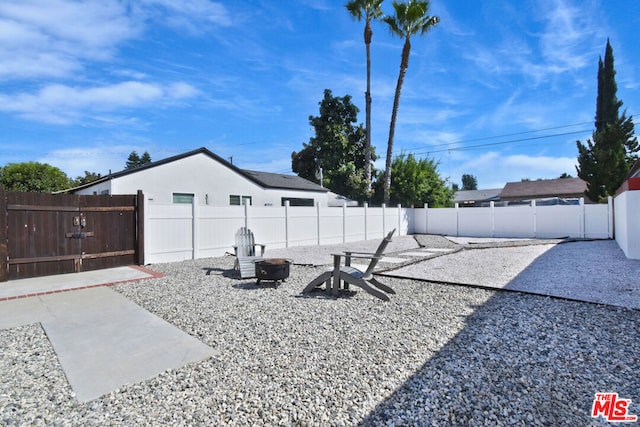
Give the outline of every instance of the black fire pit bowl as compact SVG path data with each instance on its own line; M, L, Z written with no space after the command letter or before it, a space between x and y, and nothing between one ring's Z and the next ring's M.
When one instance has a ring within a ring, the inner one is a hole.
M291 260L276 258L268 259L260 260L255 262L255 273L258 286L262 280L274 281L277 288L278 282L284 282L289 276Z

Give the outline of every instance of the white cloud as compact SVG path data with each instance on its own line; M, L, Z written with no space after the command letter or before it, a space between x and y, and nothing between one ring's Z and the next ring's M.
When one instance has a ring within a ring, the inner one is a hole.
M469 153L462 153L463 158L459 157L453 161L442 159L442 175L451 177L452 181L460 183L461 175L466 174L471 174L477 177L479 188L500 188L507 182L519 181L524 178L533 179L547 179L556 178L565 172L575 176L575 170L576 158L527 155L507 155L497 152L489 152L475 156Z
M131 81L96 87L74 87L58 84L49 85L34 93L23 93L12 95L0 94L0 111L13 113L30 120L52 123L67 124L96 113L117 112L122 109L142 107L152 105L160 105L196 96L199 92L187 83L179 82L166 86L155 84Z
M573 170L576 163L576 158L562 157L536 156L520 155L512 155L505 157L502 161L505 167L521 170L527 170L541 175L534 178L547 177L551 174L559 176L562 172L570 172Z
M121 2L107 1L81 2L63 0L49 0L45 2L34 0L25 0L15 1L10 0L0 3L0 78L60 77L69 75L82 68L82 61L89 59L103 61L112 58L118 44L139 34L140 27Z
M592 17L599 15L588 2L580 2L580 6L572 6L567 0L557 0L545 4L545 28L540 40L541 49L547 63L548 70L553 73L561 73L571 70L580 69L593 64L592 52L593 53L592 43L601 31L601 23L592 21Z
M228 27L232 25L232 19L225 5L220 2L214 2L207 0L184 0L180 1L170 0L143 0L142 4L148 7L148 12L155 16L157 21L167 24L172 27L185 30L193 34L201 33L206 26L212 24L223 27Z
M115 172L123 170L128 154L135 149L130 146L116 146L100 146L55 150L46 154L37 160L38 162L50 164L62 170L71 178L75 178L79 176L84 176L85 171L99 173L104 176L110 171Z

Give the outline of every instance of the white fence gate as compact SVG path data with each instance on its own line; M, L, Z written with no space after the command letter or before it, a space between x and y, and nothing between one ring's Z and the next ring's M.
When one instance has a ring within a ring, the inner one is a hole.
M219 207L200 205L195 197L193 203L165 205L145 203L145 261L150 264L220 256L232 251L236 231L243 226L249 227L254 233L257 242L266 244L270 248L331 244L381 238L392 229L397 229L397 235L415 234L434 234L477 237L515 237L538 238L566 237L587 238L613 238L612 201L607 205L586 205L581 201L580 205L556 206L524 206L473 208L439 208L367 207L291 207L287 205L280 207L231 206Z

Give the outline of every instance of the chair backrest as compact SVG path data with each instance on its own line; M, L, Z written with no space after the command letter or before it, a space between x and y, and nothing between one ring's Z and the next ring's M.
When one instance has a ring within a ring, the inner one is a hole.
M255 256L255 243L254 236L250 229L246 227L241 227L237 232L235 236L236 247L237 247L237 257Z
M384 252L394 233L396 229L392 229L382 241L378 247L364 275L367 276L372 273L376 265Z

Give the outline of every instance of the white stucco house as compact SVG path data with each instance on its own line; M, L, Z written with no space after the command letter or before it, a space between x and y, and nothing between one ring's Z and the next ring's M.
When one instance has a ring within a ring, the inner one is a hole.
M143 191L150 203L162 204L191 203L194 197L200 205L220 206L241 205L247 201L254 206L283 206L286 200L293 206L314 206L318 203L321 207L342 205L344 197L338 195L319 185L297 176L246 170L239 168L203 147L195 150L158 161L133 169L110 174L90 183L68 190L67 192L84 195L101 195L134 194L139 190Z

